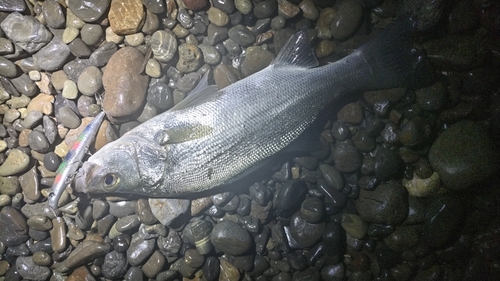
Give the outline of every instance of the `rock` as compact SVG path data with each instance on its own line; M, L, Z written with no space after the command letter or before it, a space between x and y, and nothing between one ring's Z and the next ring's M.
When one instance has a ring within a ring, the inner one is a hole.
M182 0L187 10L188 9L193 11L197 11L202 9L207 5L208 1L206 0Z
M144 57L138 50L131 47L125 47L116 52L109 61L103 75L103 83L106 94L103 101L103 110L110 116L116 118L121 118L129 116L140 110L145 100L149 77L146 75L139 74Z
M160 251L156 250L146 262L142 267L142 270L145 275L150 278L156 278L157 275L162 271L164 266L166 263L166 259L165 257Z
M321 237L325 228L325 222L317 223L313 224L308 222L301 217L299 213L295 213L291 218L290 222L289 229L291 235L301 247L307 248L313 246Z
M38 93L39 88L37 86L29 77L27 74L24 73L18 77L11 80L11 81L14 86L19 92L20 93L28 97L31 97Z
M277 192L276 199L277 211L279 216L288 217L296 211L299 210L301 202L303 201L307 191L307 185L305 182L298 180L288 180Z
M111 0L102 0L94 1L90 4L87 0L76 0L68 2L68 6L75 16L86 22L94 22L100 19L108 9Z
M254 15L259 19L264 18L268 18L275 14L276 11L278 7L277 1L271 0L266 0L258 3L254 5L253 11ZM238 8L238 5L235 6Z
M7 206L2 208L0 212L0 221L3 227L0 228L0 240L4 245L8 247L15 246L19 245L29 239L28 232L28 226L26 222L26 219L21 212L14 208L9 206Z
M35 110L41 112L46 115L48 115L52 114L53 108L54 96L46 94L40 93L32 99L27 108L28 113Z
M112 0L110 9L108 15L109 22L112 29L115 34L122 35L126 35L135 33L139 31L144 23L145 17L145 13L142 2L141 0Z
M52 41L35 54L33 56L36 65L37 65L42 69L48 71L54 71L60 69L69 57L71 53L70 48L65 44L61 41L56 40L52 40Z
M62 96L67 99L76 99L78 95L78 89L77 85L74 81L70 80L66 80L64 83L63 89L62 92Z
M350 144L346 143L338 143L335 147L333 154L335 165L338 171L342 172L347 173L353 172L357 170L362 166L362 162L363 158L361 154L357 150L355 147Z
M414 173L411 180L403 179L402 182L405 187L410 195L416 197L427 197L435 195L439 190L441 186L440 184L441 182L438 174L435 171L430 177L423 179L420 178Z
M16 65L9 60L3 57L0 57L0 75L4 76L8 78L14 78L17 74L17 72Z
M157 218L159 222L168 227L175 219L181 215L186 213L189 209L190 205L190 200L182 199L169 199L149 198L149 204L153 215Z
M111 252L106 254L104 258L104 262L101 267L103 276L108 279L118 279L122 277L126 273L128 268L127 257L124 253L120 253L116 251Z
M69 255L65 260L59 263L54 266L54 270L62 273L66 273L75 269L90 262L92 262L97 258L102 257L111 250L111 245L107 243L102 242L90 241L84 241L77 246Z
M30 162L29 156L20 149L12 149L7 157L5 161L0 167L0 176L2 177L9 176L23 172L27 169Z
M101 89L102 85L102 73L100 69L94 66L87 66L78 78L78 90L84 95L89 96L93 96Z
M380 184L374 191L369 191L361 188L358 200L356 202L356 208L360 216L365 220L372 223L388 224L393 225L402 222L406 217L408 213L408 197L405 187L393 181Z
M210 240L215 247L225 253L232 255L241 255L248 251L252 244L252 239L250 235L247 231L237 224L231 221L225 220L220 222L215 225L210 236Z
M101 42L104 36L104 32L101 26L97 24L86 24L81 28L80 32L80 36L82 40L86 45L91 46L97 45L97 44Z
M288 1L284 0L278 0L278 14L286 18L287 19L291 19L298 15L300 11L300 7Z
M429 161L432 167L438 174L445 186L453 190L461 190L466 189L474 184L482 181L489 177L496 171L497 163L496 151L495 146L489 135L473 121L462 121L452 125L439 136L431 147L429 153Z
M27 256L25 257L18 257L16 261L16 269L19 273L19 275L28 280L43 281L48 279L51 274L51 270L47 267L35 265L31 256Z
M356 31L360 24L363 18L363 8L359 2L353 1L342 2L339 6L338 11L333 18L331 25L331 29L332 35L335 39L343 40L350 36Z
M19 46L29 53L35 53L48 43L52 38L52 33L43 25L33 17L29 16L24 16L17 12L9 14L1 23L0 26L5 33L5 35Z
M249 29L242 25L237 25L229 29L228 33L229 37L230 38L235 41L238 45L243 46L247 46L255 42L255 37L251 31ZM258 4L263 3L262 1ZM266 2L270 2L268 1L263 1Z
M357 239L363 239L363 238L366 234L368 229L368 225L360 216L353 214L343 213L342 216L342 220L341 225L342 227L348 234Z
M127 251L127 257L128 261L131 266L138 266L144 263L149 256L153 253L155 245L155 239L151 239L145 240L140 237L136 233L132 238L131 244Z
M40 188L39 183L39 178L37 170L35 166L34 166L30 170L19 177L19 181L21 186L23 190L23 195L25 196L25 200L29 200L33 202L36 202L41 196Z
M200 49L196 45L188 43L183 43L178 47L179 53L179 60L176 66L178 70L182 73L187 73L195 71L201 66L202 60L202 54Z
M176 37L174 33L168 29L164 30L159 30L155 31L151 37L150 45L154 56L158 61L163 62L169 62L174 56L177 51L177 42Z
M447 244L448 240L456 234L456 229L463 221L463 215L467 206L465 205L463 200L454 194L449 193L449 194L433 198L427 203L426 214L426 218L424 221L424 230L421 237L421 240L426 242L429 246L437 248L442 247Z
M61 6L56 0L50 0L48 1L44 1L42 7L42 14L47 23L47 25L51 28L55 28L55 29L64 27L65 22L65 18L62 7Z
M374 165L374 170L375 174L380 180L384 181L389 179L399 172L401 169L400 165L402 161L398 154L392 150L387 148L379 148L375 154Z
M107 64L112 56L117 52L117 45L113 42L106 42L108 43L104 43L91 54L89 58L89 63L92 65L97 67L101 67Z
M81 121L77 114L70 108L66 106L62 106L64 107L59 108L58 114L58 118L64 126L71 129L75 129L79 127L81 123Z
M360 104L356 102L354 102L346 105L339 111L337 115L338 119L346 123L357 125L360 124L363 120L363 110Z
M258 72L266 67L271 63L275 56L270 52L259 47L248 47L246 50L245 58L241 66L241 71L244 77L247 77L254 73Z

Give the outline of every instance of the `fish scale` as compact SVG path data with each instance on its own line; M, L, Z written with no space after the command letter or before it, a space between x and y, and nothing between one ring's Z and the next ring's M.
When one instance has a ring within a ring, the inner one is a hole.
M319 67L307 40L308 36L305 30L300 31L288 41L270 66L219 91L206 84L206 75L197 87L180 103L170 110L155 117L134 128L116 141L108 144L92 156L79 172L76 187L78 191L93 193L122 193L137 194L153 197L173 197L182 196L232 184L250 171L262 166L275 154L281 151L299 137L314 121L319 113L341 97L361 91L400 87L416 87L430 85L435 75L422 55L411 49L411 33L414 23L410 18L402 18L393 25L386 28L375 38L348 56L336 62Z

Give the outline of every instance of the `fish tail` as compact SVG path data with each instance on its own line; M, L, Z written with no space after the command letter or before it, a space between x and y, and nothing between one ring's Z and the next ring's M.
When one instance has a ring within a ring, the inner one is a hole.
M416 27L416 20L412 17L404 14L387 27L376 37L358 49L359 55L365 59L371 69L371 82L374 85L367 85L373 89L377 89L404 87L414 89L429 86L435 82L436 78L435 72L424 53L416 49L412 45L413 42L412 38Z

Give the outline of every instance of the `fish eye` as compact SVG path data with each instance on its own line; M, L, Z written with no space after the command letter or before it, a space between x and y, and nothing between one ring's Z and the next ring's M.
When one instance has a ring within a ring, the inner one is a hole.
M104 187L107 191L111 191L115 190L118 186L119 180L118 176L115 174L109 173L111 174L107 174L103 179Z

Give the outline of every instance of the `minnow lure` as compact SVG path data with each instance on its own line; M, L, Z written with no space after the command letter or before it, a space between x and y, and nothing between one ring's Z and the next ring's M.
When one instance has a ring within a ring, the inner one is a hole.
M49 206L55 210L58 208L58 202L66 186L70 183L82 160L90 144L94 138L105 116L105 112L102 111L90 122L80 134L65 157L64 161L61 163L56 172L56 176L49 195Z

